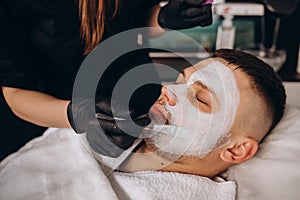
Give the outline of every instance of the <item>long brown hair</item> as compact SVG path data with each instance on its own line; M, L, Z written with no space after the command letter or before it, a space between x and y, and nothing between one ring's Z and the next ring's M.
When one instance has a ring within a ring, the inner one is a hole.
M78 0L79 15L81 22L80 26L81 38L85 45L85 49L84 54L88 54L94 47L96 47L101 40L102 39L107 19L109 17L107 12L111 9L112 5L114 5L113 11L111 17L115 17L118 11L119 5L119 0L105 0Z

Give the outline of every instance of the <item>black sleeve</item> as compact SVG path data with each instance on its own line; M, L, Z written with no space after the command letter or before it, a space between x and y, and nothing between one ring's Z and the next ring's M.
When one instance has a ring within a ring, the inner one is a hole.
M9 15L9 10L0 2L0 86L6 86L27 89L37 89L37 73L33 69L30 56L31 55L29 46L28 41L25 30L19 22Z

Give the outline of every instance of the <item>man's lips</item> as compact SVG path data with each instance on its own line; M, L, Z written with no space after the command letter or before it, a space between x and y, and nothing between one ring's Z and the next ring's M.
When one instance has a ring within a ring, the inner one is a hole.
M155 122L155 123L162 124L168 124L168 116L167 112L163 106L159 104L154 104L150 109L150 116L151 120Z

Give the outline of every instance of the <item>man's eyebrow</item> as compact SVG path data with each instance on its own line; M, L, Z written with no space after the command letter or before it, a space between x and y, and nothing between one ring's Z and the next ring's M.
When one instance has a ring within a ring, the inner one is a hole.
M195 83L203 89L208 90L208 91L213 93L213 91L209 88L208 87L207 85L206 85L202 82L198 80L198 81L193 82Z

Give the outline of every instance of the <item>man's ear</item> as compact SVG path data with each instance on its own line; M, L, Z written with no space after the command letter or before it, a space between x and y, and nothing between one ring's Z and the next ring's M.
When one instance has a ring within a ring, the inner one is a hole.
M258 142L252 138L246 137L241 140L241 141L229 146L221 152L220 157L222 160L228 163L241 163L245 161L254 156L254 155L257 151L258 147Z

